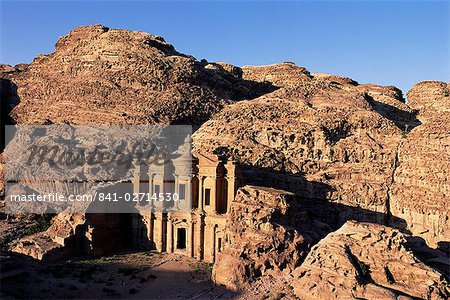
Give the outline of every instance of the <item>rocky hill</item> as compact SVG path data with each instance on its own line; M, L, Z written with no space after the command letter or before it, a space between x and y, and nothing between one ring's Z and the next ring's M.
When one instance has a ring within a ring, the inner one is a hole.
M441 280L441 275L431 268L423 264L406 246L406 238L397 231L377 224L360 223L349 221L343 227L329 235L315 246L308 255L301 267L295 270L293 283L295 294L302 299L426 299L444 299L448 297L446 283Z
M233 73L233 67L226 64L209 64L205 61L199 62L194 57L178 53L174 47L162 38L142 32L112 29L99 25L79 27L57 41L54 53L37 56L31 64L12 67L3 66L1 72L4 79L12 82L14 93L10 94L7 101L17 105L11 114L15 122L25 124L59 123L66 122L73 124L200 124L225 105L235 100L255 97L269 87L264 84L253 84L239 78L239 74Z
M199 129L194 136L194 145L198 152L219 154L231 157L249 168L294 175L288 183L277 187L293 191L315 201L322 200L333 204L321 212L340 210L336 222L339 226L348 219L354 219L390 225L419 234L436 247L439 241L448 241L449 222L447 161L449 142L448 125L448 92L443 91L445 84L435 83L441 90L429 91L426 102L437 103L440 96L442 104L436 106L440 116L428 124L424 118L433 118L433 111L423 109L415 98L417 88L425 84L420 84L410 92L413 108L407 105L400 91L394 87L385 87L369 84L360 84L348 78L324 74L312 74L290 62L271 66L243 68L243 78L264 82L269 81L280 89L250 101L244 101L227 106ZM422 188L412 188L403 182L413 182ZM266 180L266 184L274 184L280 180ZM430 160L436 162L430 169ZM422 181L414 180L414 176L420 177ZM265 184L263 179L257 184ZM423 197L428 190L429 196ZM330 218L327 212L325 218Z
M391 193L391 207L392 213L406 220L409 230L416 234L421 236L434 246L439 246L449 252L450 222L450 140L450 89L447 83L426 81L417 84L408 92L409 105L419 111L418 118L421 123L403 138L399 146L397 166L394 176L394 182Z

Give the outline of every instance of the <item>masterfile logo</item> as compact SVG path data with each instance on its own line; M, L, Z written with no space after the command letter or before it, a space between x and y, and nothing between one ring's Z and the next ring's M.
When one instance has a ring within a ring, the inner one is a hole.
M152 212L189 211L191 196L186 194L185 189L179 189L178 185L185 187L191 173L191 126L113 126L31 125L29 126L6 126L7 145L5 152L6 211L13 213L76 212L111 213L129 213L145 211Z

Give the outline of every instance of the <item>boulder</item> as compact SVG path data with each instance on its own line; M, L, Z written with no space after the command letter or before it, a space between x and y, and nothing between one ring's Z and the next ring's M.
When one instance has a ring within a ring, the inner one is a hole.
M450 287L441 274L423 263L408 249L406 237L397 230L376 224L349 221L336 232L331 233L313 247L301 266L294 271L292 282L295 294L302 299L400 299L397 297L403 297L407 299L447 299L450 295Z

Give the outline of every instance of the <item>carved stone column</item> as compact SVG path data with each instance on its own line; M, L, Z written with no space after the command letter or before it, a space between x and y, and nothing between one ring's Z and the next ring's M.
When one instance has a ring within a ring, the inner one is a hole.
M140 165L137 163L133 163L134 169L133 186L133 193L139 193L140 187L140 178L141 174Z
M229 210L232 200L233 201L237 191L238 186L237 179L237 168L236 164L230 161L225 165L225 166L227 170L227 179L226 177L227 183L227 212L228 214Z
M187 233L188 239L187 251L187 255L190 257L194 257L194 223L191 219L188 225Z
M148 237L150 244L149 250L153 250L154 246L154 222L155 220L154 213L150 213L148 227Z
M167 252L169 253L173 253L174 251L173 242L174 244L173 229L173 221L169 216L168 220L167 229Z
M199 200L199 211L202 212L204 211L204 200L203 198L204 194L204 190L203 186L204 182L204 176L199 176L199 196L198 194Z
M215 184L213 185L213 189L211 190L210 201L210 209L215 215L217 212L217 203L221 200L220 197L220 189L219 185L218 178L217 176L209 176L214 180Z
M163 243L164 225L164 221L163 216L161 213L157 213L159 214L155 215L155 231L154 238L155 246L157 251L162 252L163 250Z
M196 258L200 260L204 259L203 258L204 234L204 215L205 214L201 213L198 215L198 219L196 224L197 226L197 241Z
M179 197L179 184L180 186L179 179L179 175L175 174L173 174L174 178L175 178L174 189L174 193L178 195ZM180 209L179 205L179 201L174 201L174 206L176 210L178 210ZM172 194L172 198L173 200L173 196Z
M191 191L192 189L192 175L188 175L188 182L186 186L185 193L185 203L182 207L189 209L187 210L190 211L191 211L193 207L192 202L193 204L193 196Z

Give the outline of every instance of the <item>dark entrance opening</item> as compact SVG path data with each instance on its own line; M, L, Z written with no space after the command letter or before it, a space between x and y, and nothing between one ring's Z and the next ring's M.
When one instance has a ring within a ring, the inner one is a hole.
M186 249L186 229L184 228L178 228L177 231L177 241L176 248L179 249Z
M210 205L211 197L211 189L207 188L205 188L205 206L209 206Z
M217 251L220 252L222 251L222 238L218 238L218 240Z

